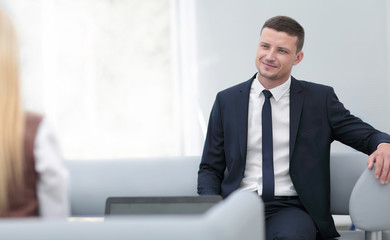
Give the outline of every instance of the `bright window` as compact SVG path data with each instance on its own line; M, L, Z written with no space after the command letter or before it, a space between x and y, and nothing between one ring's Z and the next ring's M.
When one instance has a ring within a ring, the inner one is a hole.
M8 0L3 2L15 22L20 36L23 97L26 108L43 113L48 117L59 138L64 158L115 158L180 155L180 129L178 125L175 92L177 88L172 71L171 10L170 0L129 0L125 1L105 0Z

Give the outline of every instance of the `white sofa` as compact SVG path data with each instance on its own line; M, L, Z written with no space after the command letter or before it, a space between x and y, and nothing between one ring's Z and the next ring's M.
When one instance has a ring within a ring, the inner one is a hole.
M0 230L5 239L121 239L216 239L220 240L241 239L264 239L264 230L263 207L261 200L252 194L242 192L233 194L228 199L221 202L202 215L159 216L129 217L101 222L67 222L31 220L16 221L6 220L0 221ZM197 173L201 157L166 157L162 158L91 160L67 160L71 181L70 190L72 217L103 217L106 199L113 196L197 196ZM331 172L331 210L332 214L350 215L359 231L341 231L342 239L390 239L390 233L384 230L390 229L390 203L390 185L381 185L373 176L373 171L366 170L367 156L359 153L347 153L343 154L332 154L330 166Z
M197 173L201 157L195 156L193 157L176 157L110 160L89 160L81 161L71 160L67 161L72 181L71 187L72 216L103 216L107 197L114 196L197 196ZM390 210L390 204L384 204L390 200L390 185L382 186L373 176L373 171L366 170L367 155L356 152L349 153L336 153L331 155L331 213L337 215L346 215L350 214L356 226L361 231L341 231L342 239L374 239L382 235L384 239L389 239L389 233L383 231L390 228L390 217L386 217ZM367 206L367 201L380 198L384 201L375 201ZM356 197L349 199L353 190ZM358 181L357 186L354 185Z
M166 240L235 240L239 239L246 240L264 240L264 224L263 215L258 213L263 212L263 205L261 201L255 194L247 192L237 192L224 201L219 203L203 214L189 215L163 215L155 216L151 215L134 217L114 218L111 217L103 222L82 222L78 221L72 222L58 221L46 221L34 219L25 220L1 220L0 225L1 239L14 240L84 240L88 239L99 240L115 239L116 240L127 240L131 239L142 240L153 240L157 239Z

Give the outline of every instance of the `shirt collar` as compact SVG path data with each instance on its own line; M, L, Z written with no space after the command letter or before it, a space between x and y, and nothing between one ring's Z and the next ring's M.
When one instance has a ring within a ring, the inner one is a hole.
M291 74L290 76L286 82L274 88L270 89L269 90L276 101L277 102L287 93L289 92L291 83ZM253 86L256 94L256 96L260 96L260 95L265 88L264 89L263 85L259 82L257 77L258 73L257 73L252 86Z

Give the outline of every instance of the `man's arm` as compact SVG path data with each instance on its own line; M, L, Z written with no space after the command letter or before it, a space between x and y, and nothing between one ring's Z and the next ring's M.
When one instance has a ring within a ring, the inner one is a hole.
M333 132L336 140L338 140L352 147L369 155L367 163L368 169L372 169L375 162L376 164L375 177L380 179L381 184L387 184L390 180L390 136L387 134L379 131L374 128L360 119L350 114L350 112L344 108L343 104L339 101L336 95L332 89L328 97L329 115L330 122L332 123Z
M221 195L221 184L224 176L224 172L226 167L224 147L224 136L222 120L219 99L218 94L213 107L210 116L209 123L202 158L199 169L198 174L198 193L201 195Z
M381 184L388 184L390 180L390 144L388 143L382 143L378 145L377 150L372 153L369 157L367 164L368 165L368 169L372 169L374 165L376 162L375 177L379 179Z

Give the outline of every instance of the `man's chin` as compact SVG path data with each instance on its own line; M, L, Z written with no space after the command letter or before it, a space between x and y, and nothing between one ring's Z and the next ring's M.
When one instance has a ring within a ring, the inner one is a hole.
M272 80L277 80L278 78L279 77L275 74L265 74L259 71L260 76L267 79Z

